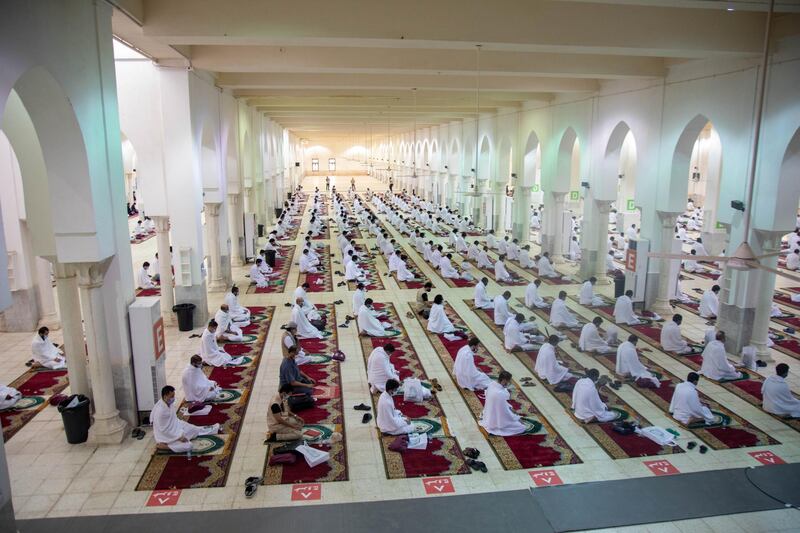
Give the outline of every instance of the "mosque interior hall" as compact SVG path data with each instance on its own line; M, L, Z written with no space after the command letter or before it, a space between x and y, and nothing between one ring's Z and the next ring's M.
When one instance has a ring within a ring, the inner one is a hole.
M800 532L800 0L410 0L405 2L232 0L5 0L0 13L0 532L255 531L368 532L419 527L431 531L737 533Z

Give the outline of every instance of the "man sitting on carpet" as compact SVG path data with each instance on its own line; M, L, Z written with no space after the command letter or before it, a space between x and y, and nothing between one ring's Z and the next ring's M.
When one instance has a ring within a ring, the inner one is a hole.
M372 392L380 391L384 392L386 382L390 379L400 380L399 375L395 367L391 362L390 358L395 349L393 343L387 343L383 346L379 346L373 349L368 358L367 364L368 384L370 384Z
M713 285L711 289L706 290L702 295L699 306L699 313L701 317L708 319L714 319L718 316L719 302L718 294L720 291L720 285Z
M473 391L486 389L491 383L491 379L483 372L479 370L475 364L475 359L474 349L481 343L477 337L471 337L466 345L461 347L457 352L453 369L458 385L467 390Z
M432 305L430 311L427 324L427 330L437 334L451 334L456 331L454 326L446 314L444 306L445 302L443 296L440 294L435 297Z
M279 373L279 386L287 384L293 387L293 392L299 394L312 395L313 391L313 386L317 384L314 380L300 370L295 359L297 352L296 347L291 347L286 350L280 366Z
M511 292L507 290L505 292L495 297L493 304L493 318L495 325L505 326L509 319L513 317L513 309L508 304L511 297Z
M255 284L257 288L266 288L268 285L267 277L261 272L262 263L263 263L262 259L257 258L255 263L251 266L250 271L250 276L251 282Z
M538 291L542 283L540 279L536 278L535 280L527 285L525 295L525 304L529 309L540 308L549 308L550 304L545 301L539 294Z
M762 386L763 407L765 411L783 417L800 418L800 401L792 393L788 384L785 380L788 377L789 367L786 363L781 363L776 366L776 374L768 377L764 382Z
M383 434L394 435L401 435L415 432L415 428L408 418L402 415L400 411L395 408L393 396L400 386L399 382L394 379L388 379L385 384L385 389L381 394L378 401L376 422L379 429Z
M551 308L550 319L550 324L556 327L566 327L572 329L579 327L580 324L576 316L567 308L566 301L567 294L566 291L561 290L558 295L558 299L554 300Z
M486 289L489 281L487 277L483 277L475 286L474 295L474 305L476 309L489 309L493 308L493 301L492 297L488 295Z
M532 258L530 256L530 245L526 244L522 248L519 254L519 262L522 267L526 269L534 268L536 265Z
M583 326L579 339L578 346L581 351L588 352L595 352L601 354L611 353L613 350L610 346L608 340L599 333L599 328L603 321L601 317L595 317L592 321Z
M680 328L683 319L681 314L675 314L670 322L665 323L661 331L660 340L663 350L680 354L690 353L692 349L682 335Z
M650 388L652 387L656 388L660 387L660 382L641 362L638 357L636 346L638 342L638 337L633 334L629 336L627 341L621 344L617 350L616 359L616 366L615 370L617 374L626 377L630 377L636 380L637 385Z
M244 339L242 331L233 321L228 311L229 311L227 304L222 304L216 313L214 319L218 325L216 332L217 338L232 342L240 342Z
M56 370L65 369L67 366L63 351L56 345L50 342L48 337L50 329L44 326L39 328L37 333L34 337L31 344L32 356L34 364L40 367Z
M600 376L599 370L592 368L587 371L586 377L579 379L575 384L572 395L572 408L576 417L584 423L596 422L608 422L617 418L617 413L608 409L607 405L602 401L596 387L596 383Z
M304 420L291 411L288 401L293 392L293 387L288 383L280 386L277 393L273 398L267 414L268 441L293 441L302 439L302 429L304 425Z
M637 325L641 323L639 318L634 312L632 299L633 291L628 289L625 293L617 298L614 309L614 317L617 324Z
M283 356L285 357L289 348L294 347L296 352L295 359L298 366L308 363L310 359L300 345L297 336L297 327L296 323L291 321L283 326L284 332L281 345Z
M295 304L292 308L291 321L297 325L297 336L301 339L313 338L320 339L324 337L323 332L325 325L324 319L317 319L311 320L308 313L304 310L304 300L301 298L296 298ZM318 315L315 309L314 313Z
M224 302L228 305L229 314L239 327L245 327L249 325L251 320L251 314L248 308L240 305L238 300L239 288L234 284L224 298Z
M22 397L22 394L15 388L0 383L0 411L2 411L13 408Z
M175 388L166 384L161 391L161 398L154 406L150 415L155 441L159 450L170 450L176 453L188 453L192 448L191 440L203 435L213 435L219 432L219 424L202 427L193 425L178 419L176 412L172 407L175 401Z
M440 272L443 278L457 279L461 276L457 269L452 266L452 254L448 253L440 259L439 265Z
M431 281L427 281L424 286L417 290L415 301L415 311L422 317L428 319L430 308L432 304L432 299L430 299L430 295L433 285Z
M504 262L506 256L502 253L498 258L494 265L495 278L498 283L503 282L514 282L517 278L510 273L507 269Z
M140 289L153 289L159 287L153 280L148 271L150 267L150 262L145 261L139 271L137 279L137 283Z
M490 434L500 436L509 436L521 434L526 430L526 426L520 422L521 416L513 412L509 403L510 395L507 388L511 382L512 376L508 371L502 370L498 376L497 382L491 382L486 390L484 408L479 424Z
M357 313L357 325L361 335L376 337L384 337L392 334L386 330L391 328L391 324L388 323L384 325L377 317L381 315L373 310L373 299L367 298Z
M556 348L560 340L559 335L550 335L546 344L543 345L536 356L536 361L534 370L541 379L545 380L551 385L555 385L563 381L566 381L574 377L569 371L556 357Z
M213 401L216 399L220 391L219 385L215 381L208 379L202 368L203 363L202 358L196 354L190 358L190 364L187 366L182 375L182 384L185 400L192 403L203 403Z
M484 245L482 249L479 253L477 260L477 267L480 269L494 269L494 263L490 259L488 255L488 247Z
M715 418L709 408L701 403L696 388L700 375L694 372L690 372L685 382L678 384L675 388L670 405L669 411L675 419L685 425L687 425L697 422L704 421L708 424L713 422Z
M540 334L535 322L525 322L524 316L519 312L513 317L508 319L504 327L504 347L510 351L528 351L533 350L544 341L544 337Z
M239 365L243 361L243 357L238 357L234 358L223 349L218 346L216 333L218 326L216 321L212 318L209 322L201 337L201 346L200 355L203 361L210 366L221 367L228 365Z
M555 270L552 265L549 258L549 252L544 252L537 262L537 268L539 276L542 276L550 278L559 278L560 276Z
M702 356L702 364L699 372L706 377L715 381L740 379L743 375L736 370L734 366L728 362L725 346L725 333L722 331L718 331L714 340L708 343L705 347Z
M320 268L320 260L310 255L310 249L304 249L302 253L299 261L300 271L302 273L310 273L315 274L319 272Z
M583 283L579 292L579 304L587 306L599 306L604 304L604 300L602 298L594 296L593 288L597 281L596 277L593 276Z

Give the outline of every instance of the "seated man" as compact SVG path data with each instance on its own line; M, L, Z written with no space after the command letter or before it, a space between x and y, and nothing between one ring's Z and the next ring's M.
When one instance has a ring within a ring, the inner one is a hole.
M361 335L376 337L382 337L391 335L391 332L385 331L391 328L391 324L388 323L384 325L378 318L378 314L373 309L373 299L367 298L357 313L357 325Z
M766 412L785 417L800 418L800 400L793 395L788 384L785 380L788 375L789 367L786 363L781 363L776 366L776 374L768 377L763 383L762 388L763 407Z
M692 350L688 343L683 337L680 328L682 321L682 314L674 314L670 322L665 323L661 331L660 342L663 350L683 354L690 353Z
M48 340L49 329L43 326L39 328L37 333L34 337L31 345L33 361L35 365L53 370L65 369L67 366L63 351L56 345Z
M493 299L487 293L486 288L489 281L487 277L483 277L475 286L474 297L474 305L476 309L488 309L493 308Z
M140 289L153 289L159 287L152 279L148 271L150 267L150 263L146 261L142 265L142 267L139 271L137 277L137 284Z
M486 389L491 383L491 379L483 372L476 367L474 359L475 355L473 350L481 343L477 337L471 337L466 345L461 347L457 352L453 369L458 385L465 389L473 391Z
M407 264L407 258L405 254L400 254L399 259L397 265L396 275L398 281L405 282L412 281L416 279L415 275L408 269Z
M163 450L168 449L176 453L185 453L191 451L192 447L191 440L201 435L213 435L219 432L219 424L202 427L193 425L178 419L176 412L172 407L175 401L175 388L166 384L161 391L161 398L154 406L150 415L150 419L153 426L153 433L158 449Z
M431 307L428 319L427 326L428 331L438 334L447 334L455 332L455 328L450 320L447 316L444 307L444 297L440 294L434 298L433 304Z
M575 315L567 308L566 301L567 294L566 291L560 290L557 299L553 301L550 314L550 324L556 327L566 327L572 329L579 327L580 323Z
M297 336L301 339L313 338L320 339L324 337L322 330L326 324L321 320L311 320L303 307L304 301L302 298L297 298L291 312L291 321L297 325Z
M494 265L495 278L497 282L513 282L516 278L509 272L505 266L504 259L505 261L505 255L501 254L498 258Z
M696 386L699 380L699 374L690 371L685 382L678 384L675 388L670 404L669 411L675 419L685 425L691 424L695 422L704 421L711 424L715 419L714 415L707 406L703 405L700 401Z
M533 268L536 266L535 263L530 256L530 245L525 244L522 248L519 255L519 262L522 267L526 269Z
M605 303L603 299L594 295L593 288L597 281L596 277L593 276L583 283L579 292L579 302L581 305L592 306L599 306Z
M727 355L724 343L725 339L725 334L722 330L716 333L715 339L707 344L704 349L702 356L702 363L699 373L710 379L717 381L722 380L734 380L742 378L742 374L735 369L735 367L728 362Z
M263 261L258 257L255 262L250 269L250 276L251 282L255 284L257 288L266 288L268 285L267 277L263 274L261 270Z
M312 395L314 386L317 382L301 371L295 359L298 350L294 346L287 349L282 360L279 371L279 386L287 384L293 387L293 393L297 394Z
M521 250L518 244L519 240L515 238L507 247L506 254L509 260L514 261L520 261L520 254Z
M298 366L308 363L311 360L300 345L297 336L297 327L296 323L291 321L283 326L284 332L281 345L283 357L286 357L288 349L294 347L295 349L295 360Z
M234 284L224 298L224 302L228 305L228 312L238 327L245 327L249 325L251 320L251 314L248 308L240 305L238 300L239 288Z
M551 278L557 278L561 276L556 272L551 263L549 257L549 252L544 252L539 259L537 265L538 275Z
M192 403L203 403L213 401L216 399L220 391L220 387L215 381L209 380L202 369L203 360L199 355L195 354L190 359L190 364L187 366L182 375L182 384L185 400Z
M494 263L490 259L488 255L488 247L484 246L482 250L479 252L477 260L477 267L480 269L494 269Z
M505 326L507 322L512 316L512 310L508 304L511 297L511 292L508 290L494 298L493 307L493 318L495 325Z
M428 319L430 308L433 302L430 296L433 286L431 282L427 281L424 286L417 290L415 301L415 311L422 317Z
M451 262L452 258L452 254L448 253L440 259L439 266L440 271L443 278L447 278L456 279L460 277L458 270L453 267Z
M800 249L794 249L791 253L787 255L786 262L786 268L790 270L795 271L800 270Z
M576 261L580 261L581 257L581 249L578 240L577 236L572 236L572 237L569 243L569 247L568 254L569 260L574 262Z
M481 250L479 245L479 241L475 240L469 247L467 251L467 258L471 260L478 261Z
M538 328L534 322L525 322L524 317L521 313L517 313L514 317L508 319L504 327L504 345L506 350L513 351L519 350L526 351L534 350L540 344L544 341L544 337L538 334Z
M363 283L360 282L356 284L356 289L353 294L352 301L352 312L354 316L357 315L358 311L363 304L366 298L366 291L365 287Z
M536 356L535 371L540 378L547 381L551 385L555 385L563 381L569 380L574 377L569 371L556 357L556 348L560 340L558 335L550 335L546 344L543 345Z
M540 308L542 309L550 307L550 304L545 301L538 293L539 288L542 282L538 277L537 279L527 285L525 295L525 303L528 308Z
M496 237L495 232L494 230L489 230L487 235L486 242L488 247L494 249L498 248L498 241Z
M220 339L232 342L240 342L244 340L242 331L233 321L228 311L228 307L226 304L222 304L216 313L214 319L218 325L216 333L218 341Z
M315 305L309 301L307 290L311 287L308 282L305 282L298 286L297 286L293 294L293 300L302 299L303 301L302 307L310 321L319 320L321 317Z
M209 322L201 337L201 346L200 355L203 361L210 366L221 367L228 365L239 365L243 361L243 357L238 357L234 358L223 349L218 346L216 334L218 326L216 321L212 318Z
M638 337L632 334L628 338L628 340L620 345L617 350L615 370L617 374L627 377L633 377L636 381L637 385L656 388L660 387L660 382L641 362L638 357L636 346L638 342Z
M720 291L720 285L713 285L711 289L706 290L702 295L699 306L699 313L701 317L709 319L714 319L718 316L719 304L718 294Z
M379 429L383 434L394 435L399 435L411 433L415 432L415 427L407 417L403 416L401 412L395 408L393 397L400 385L398 381L394 379L389 379L385 384L385 389L381 394L378 401L376 422Z
M694 249L690 250L691 259L687 259L683 260L682 265L683 270L690 273L702 272L706 270L693 258L698 254Z
M395 350L394 345L390 343L386 343L383 347L379 346L373 349L368 358L367 364L368 384L370 384L372 393L378 391L383 392L385 389L385 384L389 379L400 380L399 374L390 359L391 355Z
M312 257L309 253L309 249L304 249L302 253L299 261L300 271L302 273L310 273L314 274L320 272L320 262L318 258Z
M479 424L490 434L501 436L509 436L521 434L526 430L526 426L520 422L521 416L513 412L509 404L510 394L507 389L513 376L507 371L503 370L498 376L498 381L490 383L486 390L484 408Z
M601 317L595 317L592 321L584 325L581 331L578 344L579 349L586 352L594 352L604 354L614 351L609 345L607 340L599 333L599 328L603 321Z
M304 425L304 420L292 412L289 406L288 400L293 392L293 387L288 384L284 384L279 387L278 392L273 398L267 413L267 426L269 434L268 440L281 441L293 441L302 439L302 429Z
M627 290L624 295L617 298L614 309L614 317L617 324L637 325L641 323L639 317L634 313L632 300L633 292L632 290Z
M584 423L596 422L608 422L614 420L618 417L617 413L608 409L607 405L602 401L596 387L596 383L600 375L598 369L592 368L587 371L586 377L579 379L575 384L572 394L572 408L576 417Z
M22 394L15 388L2 384L0 384L0 411L1 411L13 408L22 397Z
M358 266L357 262L357 258L355 254L350 254L351 260L346 263L345 272L345 279L348 281L359 281L363 282L366 280L365 275L362 269Z

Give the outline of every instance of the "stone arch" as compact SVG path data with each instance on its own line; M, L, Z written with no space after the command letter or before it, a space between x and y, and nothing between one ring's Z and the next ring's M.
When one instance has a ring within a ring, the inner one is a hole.
M628 124L624 121L620 121L612 131L605 149L602 165L602 169L597 188L602 189L613 184L615 191L616 205L617 211L628 211L627 199L635 199L635 192L638 156L635 138Z
M479 145L477 175L480 180L487 180L491 178L491 168L492 146L488 136L484 136Z
M776 222L782 227L789 229L796 223L796 219L790 220L784 213L796 213L800 199L800 128L798 128L788 143L781 164L777 190L781 193L777 195L776 216ZM783 224L783 215L787 217Z

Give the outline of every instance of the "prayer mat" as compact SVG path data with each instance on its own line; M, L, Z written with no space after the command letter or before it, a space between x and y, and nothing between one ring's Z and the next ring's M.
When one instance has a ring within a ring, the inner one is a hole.
M542 281L542 283L550 285L566 285L577 284L580 283L576 280L569 279L565 279L562 277L557 278L553 278L545 276L539 276L538 272L538 268L534 267L528 269L533 276Z
M288 231L285 232L285 237L278 239L281 243L285 243L287 241L295 241L297 238L299 233L301 222L301 217L292 217L295 226L291 226ZM302 214L304 207L297 210ZM281 244L284 246L288 246L285 244Z
M422 287L427 280L426 276L421 270L414 260L406 252L406 267L409 272L414 275L415 279L411 281L399 281L397 278L397 272L395 271L391 273L400 289L418 289Z
M494 269L483 268L479 268L476 263L471 261L470 264L472 264L475 270L478 270L491 280L495 281L499 286L524 286L530 282L523 277L520 277L519 273L512 269L506 268L511 273L516 273L517 277L512 281L498 281L495 276ZM459 267L463 257L459 254L454 253L453 258L459 257L461 261L459 261ZM469 283L474 285L475 281L474 280ZM473 271L472 275L476 275Z
M317 305L318 309L327 311L332 334L322 339L300 339L299 344L312 361L302 365L299 369L317 382L314 395L317 400L312 408L301 411L297 415L303 418L304 426L302 433L307 444L314 448L330 453L330 460L311 468L302 456L298 456L295 464L284 464L270 465L270 460L275 448L285 444L285 442L270 443L267 449L262 475L264 485L271 485L299 483L344 481L348 480L347 458L340 363L329 357L338 349L338 334L335 326L336 322L335 306L331 304ZM329 442L333 433L339 433L342 437L341 441L334 443Z
M0 420L4 441L7 442L38 413L48 405L48 401L52 396L61 392L68 386L68 379L67 370L30 369L8 385L15 388L22 394L22 398L13 407L0 411Z
M306 282L310 285L306 292L333 292L332 267L330 252L330 246L326 244L318 247L321 264L324 270L318 273L301 274L298 282L298 286Z
M790 294L778 291L775 294L773 299L775 303L797 310L800 310L800 302L796 302L792 301Z
M249 284L246 291L247 294L281 293L285 292L286 287L290 270L295 253L296 248L294 245L282 246L282 250L286 256L281 258L276 258L273 270L273 274L277 273L277 276L273 275L268 278L268 286L264 288L259 288L253 283Z
M231 403L218 402L212 403L210 414L199 416L188 416L181 411L189 404L184 401L178 411L178 417L192 424L202 426L220 423L220 432L216 435L194 439L192 454L154 453L135 490L154 490L221 487L225 485L262 356L267 334L276 307L247 307L251 312L251 325L247 328L250 333L255 332L257 340L251 344L235 343L225 343L224 349L233 355L245 355L250 363L225 368L204 366L203 371L223 389L232 389L242 394L230 395Z
M149 232L145 235L140 237L137 237L130 239L130 244L139 244L148 240L154 237L157 234L154 232Z
M440 334L436 334L427 330L427 320L414 313L428 337L434 349L450 375L452 381L470 410L480 431L489 443L505 470L511 470L582 463L580 459L528 397L523 392L518 382L514 381L511 395L510 404L514 412L523 416L532 429L524 434L504 437L490 434L478 424L482 416L485 396L483 391L471 391L458 386L453 368L458 350L467 344L468 338L450 341ZM478 369L494 379L504 370L495 357L484 347L475 351L475 364ZM446 314L456 328L470 333L465 323L455 310L446 304L445 310Z
M434 393L431 398L419 403L405 402L400 394L394 398L395 407L410 419L424 419L437 421L440 429L433 436L429 436L428 445L425 450L408 450L402 453L392 451L387 448L396 436L380 435L382 454L388 480L413 477L467 474L471 473L471 469L467 466L461 449L456 438L450 434L443 408ZM373 349L391 342L395 348L390 360L397 370L401 381L412 376L425 384L429 383L429 379L398 313L393 304L378 304L375 308L387 312L387 317L381 320L390 323L399 334L392 337L359 337L366 370L366 362ZM377 391L371 394L373 413L377 413L377 403L381 393Z
M779 330L770 328L770 334L774 344L771 348L796 359L800 360L800 339L794 336L789 335Z
M713 280L718 280L721 274L715 274L707 270L702 269L698 271L692 272L687 271L683 269L681 271L682 273L691 277L701 278Z
M358 262L358 264L364 273L366 290L384 290L384 285L380 273L377 269L376 260L374 257L366 257L362 256ZM348 290L354 291L358 282L354 281L347 281Z
M145 289L137 288L135 296L139 297L160 296L161 292L159 287L155 287L157 288Z
M316 237L312 237L312 240L330 240L331 236L330 231L330 226L326 225L325 229L317 236Z

